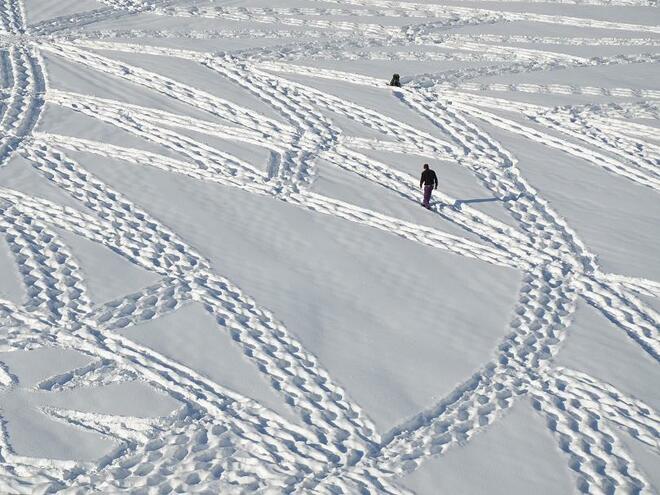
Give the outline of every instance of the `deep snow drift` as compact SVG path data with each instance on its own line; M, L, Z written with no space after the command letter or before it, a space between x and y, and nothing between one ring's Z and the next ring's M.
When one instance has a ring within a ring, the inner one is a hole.
M0 2L0 493L455 493L656 493L659 486L660 232L660 17L656 0L451 0L442 3L375 0L192 1L188 0L4 0ZM419 172L428 161L440 182L429 211L420 206ZM401 73L402 88L387 86L392 73Z

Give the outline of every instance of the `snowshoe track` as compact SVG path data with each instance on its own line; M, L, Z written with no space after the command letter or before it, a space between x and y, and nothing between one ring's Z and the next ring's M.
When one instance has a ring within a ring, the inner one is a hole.
M106 7L28 25L22 0L0 1L1 45L0 168L20 152L44 178L84 206L80 210L5 187L0 188L0 232L12 254L28 295L21 305L0 299L0 349L6 352L48 347L70 348L93 358L89 364L39 382L39 390L56 391L140 380L178 400L182 406L167 417L146 420L52 408L42 410L52 419L114 439L119 446L97 464L22 457L14 453L4 423L0 432L0 491L11 493L56 492L70 486L82 491L121 491L141 487L153 493L209 491L242 493L267 488L284 493L406 493L395 481L430 458L459 447L499 419L517 401L528 400L545 421L575 474L576 490L582 493L654 492L617 435L620 428L658 454L660 417L650 406L583 372L555 367L552 362L570 328L579 297L619 327L655 361L660 360L659 314L638 296L660 298L659 282L600 271L597 258L570 227L522 176L515 157L477 124L483 122L579 158L633 183L658 191L660 146L655 126L628 119L659 120L658 90L561 85L479 83L482 77L620 64L657 63L660 27L576 17L381 0L350 0L337 7L183 7L172 1L103 0ZM91 174L65 152L89 153L265 195L312 212L335 216L458 255L520 270L524 277L507 331L492 359L440 401L384 434L274 315L212 269L205 258L152 215ZM317 158L417 203L416 179L364 154L360 150L386 150L432 157L445 156L467 169L497 198L517 198L503 204L517 224L515 228L442 193L431 211L480 239L480 243L311 192ZM116 332L162 317L190 304L200 304L231 337L242 354L301 417L304 427L292 424L273 411ZM207 120L48 87L41 51L100 73L113 76L210 114ZM54 228L63 229L107 247L134 264L162 277L156 284L103 304L92 304L79 263ZM246 90L280 114L277 120L166 76L99 54L105 50L173 57L196 62ZM372 77L290 64L305 59L447 61L487 62L482 67L416 75L399 91ZM82 113L171 151L176 157L36 130L45 102ZM438 132L423 131L375 110L286 78L286 73L378 88L433 124ZM142 14L295 27L298 33L243 28L190 33L86 29L92 24ZM261 50L243 49L217 54L127 43L115 39L149 37L202 39L220 34L278 38L283 44ZM520 22L633 32L638 37L565 37L449 33L450 27ZM549 108L480 96L485 91L629 98L636 101ZM183 129L268 149L272 158L266 173L238 157L183 134ZM515 50L508 44L641 47L646 53L587 58L529 47ZM333 114L378 132L378 140L346 135ZM599 6L653 6L648 0L564 0L568 4ZM496 112L503 101L533 123L525 126ZM0 387L11 387L16 379L6 367L0 367ZM385 22L398 17L413 24L398 26ZM316 40L299 44L296 34Z

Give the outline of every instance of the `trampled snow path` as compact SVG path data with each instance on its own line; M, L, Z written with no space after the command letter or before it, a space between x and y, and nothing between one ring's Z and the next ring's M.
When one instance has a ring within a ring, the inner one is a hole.
M24 456L15 450L5 423L0 431L1 493L51 493L69 488L107 493L140 487L145 493L192 492L240 493L268 489L275 493L406 493L397 481L429 458L462 446L499 419L516 401L526 396L547 424L575 475L575 490L584 493L652 493L654 489L619 436L622 430L660 455L659 417L652 407L589 374L553 365L580 300L585 301L629 336L654 362L660 361L659 315L643 298L660 296L659 281L604 272L587 244L524 177L515 155L486 130L494 128L580 159L638 187L660 190L657 89L528 83L505 84L476 82L482 77L657 62L660 26L529 12L499 10L376 0L310 2L308 7L218 7L171 1L104 0L96 10L63 15L28 25L23 0L1 0L0 5L1 130L0 168L19 156L80 206L76 208L0 186L0 232L8 245L27 291L22 304L0 299L0 342L5 353L48 347L76 350L92 362L41 381L35 388L49 392L141 380L182 404L167 417L140 418L54 407L41 408L50 419L110 437L117 446L97 463ZM274 314L213 268L183 237L89 171L80 156L100 156L274 198L295 207L365 225L423 245L522 272L522 283L508 328L494 358L437 403L385 433ZM431 212L467 233L463 237L311 191L319 159L416 205L419 197L416 179L367 153L381 150L445 159L465 168L506 207L515 227L440 191ZM201 305L301 420L297 423L119 332L191 305ZM61 231L66 231L104 246L161 279L142 290L100 305L92 302L83 272ZM51 88L42 54L109 76L207 114L208 120L97 96ZM118 52L192 61L253 96L278 115L274 118L174 78L124 61ZM371 76L302 65L299 60L386 60L479 62L478 66L405 77L404 89L393 89ZM45 103L80 113L167 150L169 154L37 130ZM401 103L430 125L423 129L299 81L312 77L367 87ZM242 22L239 28L187 32L93 29L98 22L145 16ZM275 38L279 44L261 49L243 48L215 54L147 43L159 39L206 39L216 37ZM590 30L579 37L450 33L450 28L521 22ZM635 100L552 106L481 94L486 92L631 98ZM256 146L271 155L267 170L185 132ZM585 57L560 47L643 47L643 53ZM563 3L598 6L654 6L653 0L576 0ZM379 138L353 137L332 114L372 130ZM17 385L11 367L1 365L0 380L6 391ZM280 27L297 28L300 40ZM520 0L520 4L542 4L544 0Z

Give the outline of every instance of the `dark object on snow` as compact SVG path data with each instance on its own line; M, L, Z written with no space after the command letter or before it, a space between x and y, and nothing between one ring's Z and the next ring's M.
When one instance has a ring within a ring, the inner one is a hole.
M430 169L428 164L424 164L424 169L421 175L420 182L420 187L423 187L423 200L422 205L429 210L430 206L430 201L433 189L437 189L438 184L438 180L436 175L434 171Z
M434 186L434 188L437 188L438 184L437 174L431 169L429 168L428 164L424 164L424 169L421 175L420 182L420 188L424 185Z
M396 74L393 74L392 78L389 84L390 86L401 87L400 79L400 75L395 73Z

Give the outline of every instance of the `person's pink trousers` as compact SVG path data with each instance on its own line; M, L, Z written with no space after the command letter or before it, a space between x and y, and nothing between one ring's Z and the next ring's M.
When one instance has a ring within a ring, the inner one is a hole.
M423 206L427 208L430 208L430 201L433 189L433 185L424 185L423 200Z

